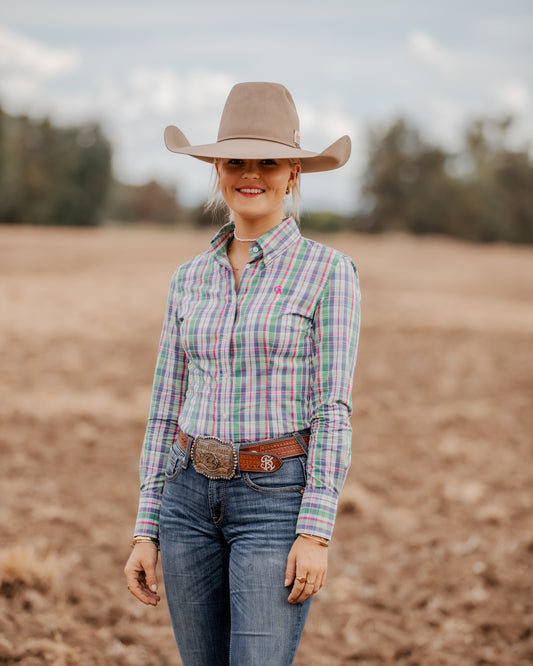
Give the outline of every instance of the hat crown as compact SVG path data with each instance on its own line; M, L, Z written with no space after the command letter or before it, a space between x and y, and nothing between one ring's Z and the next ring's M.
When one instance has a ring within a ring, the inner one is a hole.
M223 110L218 133L218 142L230 139L255 139L266 140L284 144L293 147L299 147L298 139L299 133L299 120L293 98L287 89L282 84L259 82L249 82L235 85L230 92Z

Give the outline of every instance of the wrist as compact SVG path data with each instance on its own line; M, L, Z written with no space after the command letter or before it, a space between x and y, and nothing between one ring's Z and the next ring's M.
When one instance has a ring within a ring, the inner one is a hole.
M304 534L299 534L299 536L304 538L305 539L311 540L320 545L324 547L328 547L329 545L329 540L324 537L316 536L318 535Z
M159 539L155 537L152 537L144 535L135 535L132 540L131 544L132 548L141 543L146 543L153 544L159 550Z

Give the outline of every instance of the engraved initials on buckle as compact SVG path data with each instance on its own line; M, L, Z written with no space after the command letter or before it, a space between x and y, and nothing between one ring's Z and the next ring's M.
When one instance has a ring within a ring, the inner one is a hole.
M274 462L274 458L270 455L263 455L261 458L261 469L265 471L266 472L270 472L276 470L276 466Z
M198 437L194 439L191 449L191 457L195 471L211 479L222 479L231 480L235 475L237 464L237 452L232 442L227 442L214 437Z

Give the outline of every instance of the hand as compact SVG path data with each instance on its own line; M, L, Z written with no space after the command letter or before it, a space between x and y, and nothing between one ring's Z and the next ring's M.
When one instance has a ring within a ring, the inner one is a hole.
M289 603L301 603L315 594L321 589L325 581L327 569L327 559L328 549L307 538L297 537L288 555L285 582L285 587L294 583L293 588L288 598ZM301 581L297 579L302 577L306 581Z
M142 542L135 545L127 562L124 571L127 580L128 588L133 595L142 602L148 605L156 606L161 597L157 594L157 586L156 567L158 556L158 550L155 544Z

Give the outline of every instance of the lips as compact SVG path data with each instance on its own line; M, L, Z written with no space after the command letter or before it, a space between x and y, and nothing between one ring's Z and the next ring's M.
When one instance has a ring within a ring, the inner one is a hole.
M261 194L265 191L264 190L259 188L237 188L237 192L238 190L241 194L250 195L257 195Z

